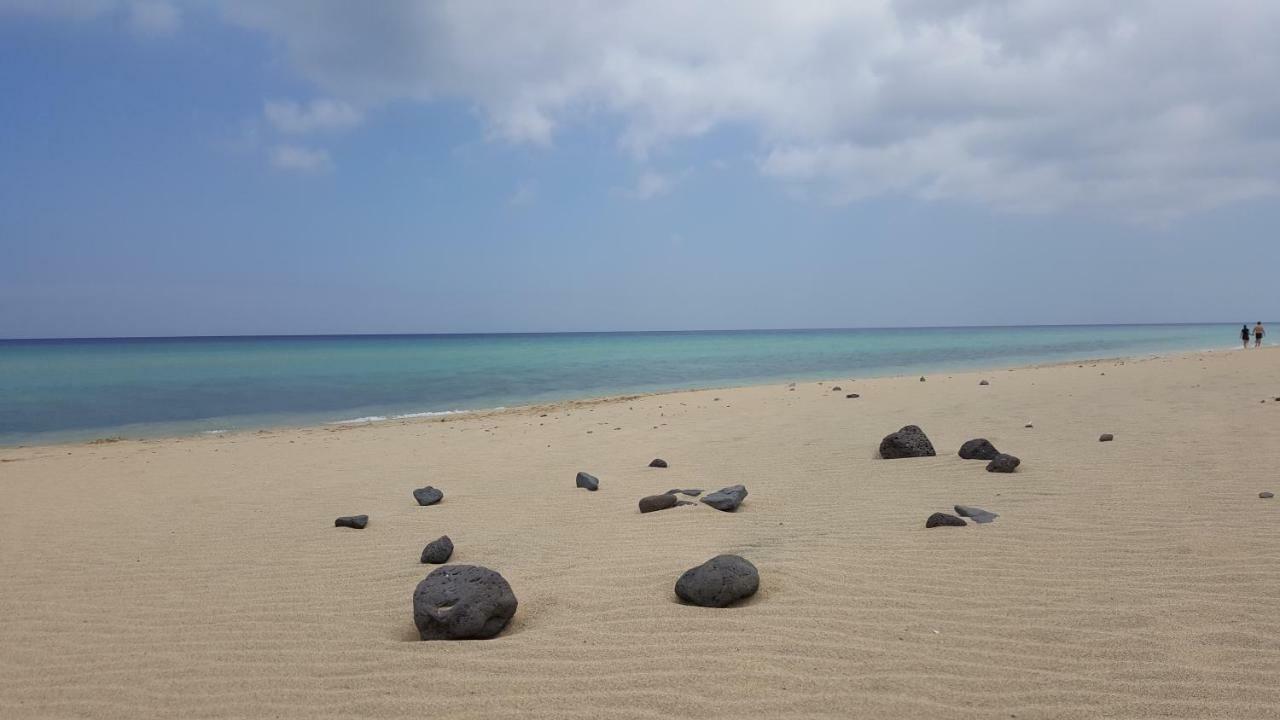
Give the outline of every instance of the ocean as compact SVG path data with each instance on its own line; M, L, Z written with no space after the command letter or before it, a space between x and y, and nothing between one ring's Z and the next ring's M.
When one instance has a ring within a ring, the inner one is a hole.
M544 334L302 336L54 340L0 340L0 445L47 443L109 437L152 437L293 425L359 422L617 394L829 378L838 379L1012 366L1081 359L1238 347L1233 324L823 330L578 333Z

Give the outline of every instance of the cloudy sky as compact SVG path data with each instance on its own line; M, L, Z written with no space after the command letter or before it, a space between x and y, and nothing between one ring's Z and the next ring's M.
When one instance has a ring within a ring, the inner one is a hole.
M345 332L441 332L1222 321L1280 318L1280 90L1280 3L1269 0L868 0L840 2L350 2L343 0L0 0L0 337Z

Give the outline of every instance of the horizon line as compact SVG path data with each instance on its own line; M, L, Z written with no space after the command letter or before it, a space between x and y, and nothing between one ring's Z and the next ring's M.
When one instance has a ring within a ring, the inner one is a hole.
M0 337L0 342L32 342L138 340L297 339L354 338L360 337L379 338L515 336L552 335L667 334L779 332L810 332L892 330L957 330L1035 328L1178 326L1233 324L1225 321L1196 321L1190 322L1074 323L1048 323L1026 324L892 326L767 328L736 328L613 330L547 331L409 332L397 332L275 333L184 335L80 336L9 337Z

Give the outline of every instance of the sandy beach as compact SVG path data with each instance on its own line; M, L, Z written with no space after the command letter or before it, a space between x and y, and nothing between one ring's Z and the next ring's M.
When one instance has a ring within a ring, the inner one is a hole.
M905 378L850 379L665 394L415 421L152 440L0 449L0 718L659 718L672 717L1275 718L1280 710L1280 499L1259 499L1259 491L1280 492L1280 351L1252 350ZM424 544L445 533L457 546L451 562L488 566L508 578L521 604L510 626L496 640L419 642L409 603L415 586L432 568L417 561ZM672 586L683 571L721 553L740 553L760 569L760 592L737 608L711 609L679 604ZM699 504L641 515L636 500L677 486L714 490L739 482L751 492L736 514ZM937 458L878 459L880 438L906 424L921 425L939 451ZM996 474L955 455L962 442L979 436L1023 460L1016 474ZM1001 516L992 524L924 529L925 517L959 503L981 506ZM429 483L446 493L439 506L417 507L410 491ZM368 513L364 531L332 527L335 516ZM598 493L574 488L578 470L600 477ZM667 470L646 467L655 456L669 461Z

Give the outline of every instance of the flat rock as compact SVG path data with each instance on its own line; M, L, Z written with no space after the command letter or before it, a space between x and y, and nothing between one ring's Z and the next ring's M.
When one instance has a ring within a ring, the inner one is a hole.
M697 497L704 491L701 489L683 489L675 488L669 490L664 493L669 495L682 494L691 497Z
M930 528L942 526L964 526L968 524L959 517L945 513L938 512L930 515L926 522L926 528Z
M1099 436L1099 442L1110 442L1114 440L1113 434L1109 433L1105 433Z
M846 395L847 400L848 399L855 399L860 397L861 396L857 393L851 393Z
M999 453L988 464L985 469L989 472L1008 473L1013 473L1020 464L1020 459L1014 456L1003 453Z
M677 503L677 499L673 494L665 494L646 496L639 501L639 509L641 513L648 513L675 507Z
M733 512L738 508L748 494L746 487L738 483L738 485L730 486L709 494L701 498L702 502L718 510L726 512Z
M455 546L447 535L439 538L427 544L421 553L420 562L426 564L442 564L447 562L451 556Z
M1024 428L1032 428L1035 426L1031 423L1026 423L1024 426Z
M668 468L668 463L664 460L659 458L655 458L649 463L648 467L655 468Z
M427 506L439 503L443 498L443 492L431 486L429 486L413 490L413 496L420 506Z
M718 555L699 566L687 570L676 582L675 591L678 597L686 602L697 606L723 608L755 594L759 587L759 572L752 563L738 555Z
M1270 491L1264 491L1259 493L1259 498L1264 499L1269 499L1274 497L1274 493Z
M882 458L889 459L916 457L936 456L936 451L927 436L917 425L907 425L896 432L886 436L880 444L879 451Z
M422 640L442 640L485 639L493 637L504 629L517 609L518 602L509 584L499 573L484 567L467 565L445 565L433 571L416 587L413 597L414 621Z
M960 448L958 454L963 459L992 460L1000 453L986 438L979 438L966 441Z
M955 505L954 510L958 516L972 519L976 523L989 523L998 517L998 514L990 512L978 507L962 505Z
M577 488L583 488L592 491L597 491L599 483L598 478L586 472L578 472L576 476L575 483Z
M369 519L367 515L357 515L355 516L345 516L337 518L334 523L335 527L347 527L357 529L364 529L367 525Z

